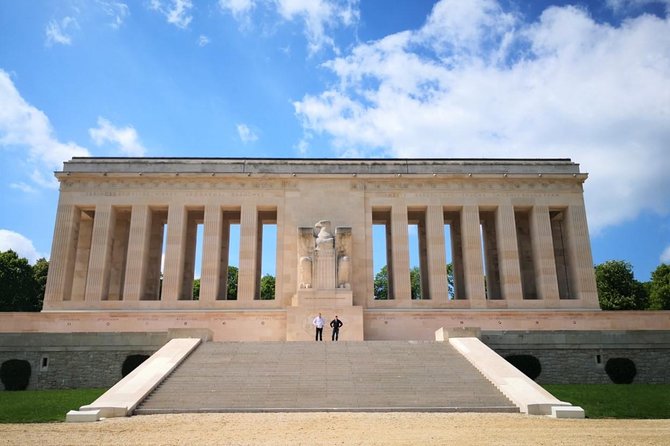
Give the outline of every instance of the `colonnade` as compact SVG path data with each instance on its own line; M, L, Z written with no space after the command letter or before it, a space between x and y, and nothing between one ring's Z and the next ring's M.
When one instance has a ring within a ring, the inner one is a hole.
M421 288L421 299L433 301L436 306L449 301L467 301L468 308L486 308L504 302L506 307L558 308L576 306L597 308L597 299L584 205L551 206L540 204L516 207L509 203L496 205L469 204L458 206L427 205L423 207L400 205L372 209L372 223L386 226L389 295L395 300L411 300L410 282L409 225L414 224L418 230ZM453 289L449 290L446 267L448 245L451 251ZM445 241L445 234L451 237Z
M400 204L375 206L371 199L366 208L365 227L352 225L353 233L365 234L365 243L354 247L352 288L355 302L364 306L411 306L409 239L409 225L416 225L418 232L422 305L426 307L447 308L451 305L458 308L598 308L585 212L582 204L517 206L502 201L497 205L464 204L460 206L433 204L423 206ZM177 301L192 301L197 225L203 226L201 278L199 308L215 307L216 302L235 300L235 306L241 308L258 306L264 223L277 224L277 295L283 304L282 296L296 292L296 265L290 254L297 228L287 228L280 203L273 207L241 202L238 206L214 204L195 204L186 200L175 200L167 206L105 202L93 205L59 204L44 309L96 307L99 302L123 301L127 308L134 308L132 302L160 301L165 309ZM385 303L374 298L371 225L385 225L387 237L388 299ZM238 292L236 296L227 296L230 232L233 223L240 226ZM453 265L453 290L449 289L446 267L448 253ZM448 244L444 234L451 236Z

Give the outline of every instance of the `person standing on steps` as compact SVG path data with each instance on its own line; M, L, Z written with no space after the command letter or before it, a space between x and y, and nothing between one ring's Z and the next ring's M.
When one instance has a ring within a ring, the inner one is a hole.
M318 341L322 341L322 337L323 329L325 322L320 312L317 317L313 319L313 324L316 328L316 336L315 340Z
M340 319L339 321L337 314L334 319L330 322L330 326L332 329L332 336L331 340L333 341L337 341L339 337L339 331L340 327L342 327L343 323Z

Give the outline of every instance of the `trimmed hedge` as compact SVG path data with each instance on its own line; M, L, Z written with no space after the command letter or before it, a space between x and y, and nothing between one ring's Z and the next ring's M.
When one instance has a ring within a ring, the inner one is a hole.
M11 359L2 363L0 367L0 378L6 390L11 391L21 391L26 389L29 384L31 373L31 366L29 362L25 360Z
M130 373L147 359L149 358L149 355L139 354L134 354L132 355L128 355L124 361L122 365L122 377L124 377Z
M540 375L542 370L541 365L539 359L532 355L524 354L518 355L511 355L505 356L505 359L511 364L531 379L534 380Z
M607 360L605 367L605 371L614 384L632 384L637 372L635 364L630 358L611 358Z

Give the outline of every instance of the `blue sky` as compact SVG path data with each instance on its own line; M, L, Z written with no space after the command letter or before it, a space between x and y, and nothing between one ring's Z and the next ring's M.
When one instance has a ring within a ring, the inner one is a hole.
M0 249L13 249L32 260L49 254L58 195L52 173L72 156L435 157L569 157L590 174L585 191L595 263L619 258L633 263L637 279L646 280L659 263L670 261L670 1L628 0L579 1L413 0L115 0L3 1L0 8Z

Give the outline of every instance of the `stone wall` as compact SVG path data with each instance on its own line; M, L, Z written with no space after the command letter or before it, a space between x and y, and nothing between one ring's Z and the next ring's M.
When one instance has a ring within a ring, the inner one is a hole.
M31 374L28 389L52 389L110 387L122 378L121 367L127 356L135 354L150 355L159 349L167 340L166 333L74 333L70 334L54 333L1 333L0 338L0 364L10 359L27 360L31 366ZM0 390L4 390L4 386L0 385Z
M543 384L582 383L612 383L605 371L605 364L609 358L628 358L635 362L637 372L634 383L670 383L670 330L649 330L643 331L482 331L482 341L503 356L523 354L533 355L540 360L542 371L536 382ZM32 371L28 389L110 387L121 378L121 367L127 356L133 354L151 355L166 342L168 336L166 332L135 333L0 333L0 363L10 359L22 359L30 362ZM43 366L44 357L48 365Z
M542 371L536 381L542 384L607 384L612 382L605 371L605 365L610 358L627 358L634 361L637 371L634 383L663 384L670 384L670 331L591 331L513 332L484 332L481 340L503 357L510 355L533 355L541 362Z

